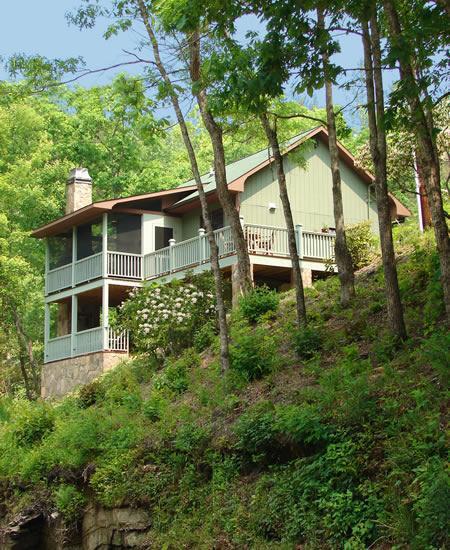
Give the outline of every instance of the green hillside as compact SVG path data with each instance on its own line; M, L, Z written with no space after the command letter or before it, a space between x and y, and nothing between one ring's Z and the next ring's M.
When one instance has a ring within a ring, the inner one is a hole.
M340 308L337 277L318 282L307 293L310 328L299 332L295 329L294 294L283 294L279 303L261 295L259 305L272 301L276 311L263 314L255 323L246 319L257 315L255 303L247 303L232 312L232 370L221 375L214 338L210 346L208 331L195 338L195 346L167 358L162 366L145 354L138 355L76 394L54 404L4 398L0 402L0 516L4 525L22 510L42 510L46 516L57 510L64 516L68 534L74 532L88 500L108 507L127 505L149 509L153 521L143 548L418 548L446 548L450 491L446 475L444 419L450 340L444 325L438 260L430 234L420 237L405 226L396 230L400 285L409 338L400 348L386 331L383 274L377 265L363 269L357 277L357 296L349 310Z

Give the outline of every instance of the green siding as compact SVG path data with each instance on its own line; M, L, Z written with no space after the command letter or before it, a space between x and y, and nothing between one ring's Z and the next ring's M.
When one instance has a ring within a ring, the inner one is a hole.
M198 231L200 227L201 208L197 208L189 212L184 215L182 219L183 225L183 240L191 238L198 235ZM220 208L220 203L213 203L209 205L210 212ZM226 218L224 222L226 226L227 224Z
M285 158L285 166L288 190L295 223L302 224L305 230L320 230L324 227L334 227L333 205L332 198L332 185L329 153L327 147L319 141L318 147L305 153L307 163L305 169L297 165L292 158ZM246 223L251 223L284 227L285 223L279 194L275 168L273 164L247 179L244 191L241 196L241 213ZM368 185L352 170L341 161L341 173L345 223L352 224L368 219ZM373 222L377 221L376 204L371 199L370 218ZM269 211L268 203L276 203L276 211ZM374 229L378 226L374 222Z

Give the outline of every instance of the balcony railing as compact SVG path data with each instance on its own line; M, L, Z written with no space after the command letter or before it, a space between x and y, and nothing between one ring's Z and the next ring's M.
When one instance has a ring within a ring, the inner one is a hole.
M204 231L200 229L199 236L177 243L173 241L171 245L145 255L108 251L106 261L102 252L93 255L75 262L74 267L70 264L48 271L46 278L46 293L52 293L103 277L114 277L132 280L154 279L176 272L192 268L210 262L210 247L208 239ZM251 224L245 224L243 229L250 254L277 257L289 257L288 233L286 228ZM308 231L303 231L300 226L296 226L296 236L300 258L326 261L334 257L334 234ZM236 250L230 226L214 231L220 258L235 254Z
M210 261L210 246L206 235L202 231L199 236L180 242L148 254L144 256L144 279L154 279L175 272L197 267ZM287 229L278 227L252 224L244 224L244 234L250 254L285 258L290 256ZM296 226L296 236L299 254L301 258L326 261L334 257L334 234L305 231L300 226ZM235 254L236 250L230 227L224 227L214 232L220 258Z
M45 356L45 362L49 362L101 351L109 351L128 352L129 348L129 340L128 331L119 332L109 327L94 327L94 328L54 338L49 340L46 345Z
M104 264L104 256L102 252L87 257L77 261L55 269L47 271L46 278L46 293L52 293L103 277L104 276L138 280L142 280L142 256L138 254L134 254L108 251L106 266Z

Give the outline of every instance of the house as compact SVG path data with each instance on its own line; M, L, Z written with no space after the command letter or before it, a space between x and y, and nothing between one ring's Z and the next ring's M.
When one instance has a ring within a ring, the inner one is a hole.
M81 383L85 383L112 367L128 352L128 334L118 334L109 327L110 311L122 302L131 288L140 286L146 281L183 277L187 270L200 271L210 268L208 241L204 231L196 186L190 182L169 190L92 203L92 182L86 169L73 169L66 186L66 215L34 231L33 236L46 240L45 298L45 361L42 372L42 393L43 397L63 395ZM333 257L334 225L328 134L322 126L292 138L286 145L284 154L287 183L296 230L304 285L310 284L313 278L325 272L327 263ZM228 184L241 218L248 246L254 279L276 286L289 285L291 278L291 261L289 256L287 235L273 162L267 149L227 165ZM377 211L373 191L373 176L357 166L351 154L340 144L342 187L345 218L347 225L369 219L377 229ZM232 235L218 201L213 172L203 177L223 270L228 276L237 262ZM401 219L411 213L392 196L392 217ZM299 147L306 163L298 163Z

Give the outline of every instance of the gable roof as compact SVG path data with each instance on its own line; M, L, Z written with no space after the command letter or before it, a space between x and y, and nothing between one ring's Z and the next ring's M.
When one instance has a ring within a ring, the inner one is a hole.
M177 187L168 190L122 198L99 201L64 216L39 228L33 232L32 236L40 238L57 234L66 231L72 226L91 221L104 212L126 208L139 209L139 203L143 204L151 199L170 198L171 202L161 210L171 214L181 214L199 203L198 191L194 180L190 180ZM226 165L226 173L229 191L233 193L243 192L246 181L249 177L274 162L270 147ZM283 148L283 154L287 154L311 138L319 139L328 146L328 130L323 126L318 126L293 137L282 144ZM370 186L374 181L374 177L371 173L359 166L350 151L338 141L338 150L340 159L355 172ZM208 200L210 201L216 199L216 183L214 174L205 174L201 177ZM411 212L393 195L389 194L397 216L404 217L410 216Z
M118 198L102 201L98 201L63 216L39 228L32 232L32 236L38 238L55 235L66 231L75 225L86 223L95 219L104 212L121 209L132 208L138 210L141 203L141 209L150 211L152 210L145 207L146 202L173 196L174 201L182 197L196 189L196 185L184 185L173 189L131 196L123 198Z

